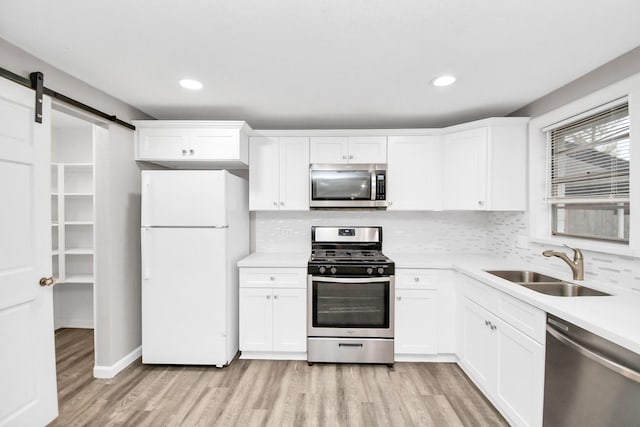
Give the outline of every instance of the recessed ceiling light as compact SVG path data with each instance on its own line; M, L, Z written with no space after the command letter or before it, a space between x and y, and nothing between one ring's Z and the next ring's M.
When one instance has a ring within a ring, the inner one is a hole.
M443 75L436 78L432 81L432 84L439 87L448 86L452 84L456 81L455 77L451 75Z
M179 81L179 84L184 88L192 90L197 90L202 89L203 85L201 82L195 80L189 79L183 79Z

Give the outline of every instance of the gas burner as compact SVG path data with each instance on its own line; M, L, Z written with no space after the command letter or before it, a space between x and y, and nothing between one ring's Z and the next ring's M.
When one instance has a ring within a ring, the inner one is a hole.
M385 276L394 274L394 263L382 253L382 227L312 227L312 251L308 266L308 272L315 275L352 276Z

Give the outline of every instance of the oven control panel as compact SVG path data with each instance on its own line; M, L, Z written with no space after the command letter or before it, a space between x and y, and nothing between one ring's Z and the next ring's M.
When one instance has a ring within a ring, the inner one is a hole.
M393 264L369 265L364 265L328 264L308 264L308 274L320 276L338 276L342 277L347 276L374 277L381 277L393 275L395 274L395 269Z

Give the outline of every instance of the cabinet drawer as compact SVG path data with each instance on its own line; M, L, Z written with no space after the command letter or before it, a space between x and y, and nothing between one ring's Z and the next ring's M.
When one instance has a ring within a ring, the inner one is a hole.
M545 312L517 299L503 293L499 293L498 298L498 311L496 314L516 329L543 345L545 341L546 316Z
M442 278L439 270L419 269L397 269L395 277L395 284L396 288L407 289L438 289Z
M462 294L477 304L494 313L498 312L499 298L499 292L486 285L481 282L461 274L458 278Z
M307 276L306 269L300 268L240 268L240 287L275 287L273 286L288 288L306 288L307 281Z

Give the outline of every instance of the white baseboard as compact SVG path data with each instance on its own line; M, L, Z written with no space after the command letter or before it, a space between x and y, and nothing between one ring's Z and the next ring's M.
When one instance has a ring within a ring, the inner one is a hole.
M447 354L425 355L394 354L394 362L418 362L441 363L456 363L458 359L455 354Z
M114 364L110 366L103 366L95 365L93 371L93 376L96 378L103 378L103 379L115 377L118 373L124 369L136 360L141 357L142 353L142 346L139 346L130 353L125 356L118 361Z
M307 356L306 352L270 352L242 351L239 359L251 359L274 360L307 360Z

